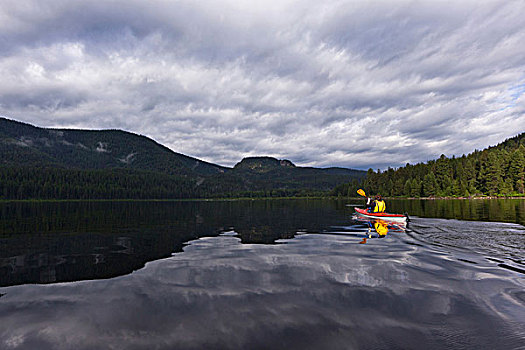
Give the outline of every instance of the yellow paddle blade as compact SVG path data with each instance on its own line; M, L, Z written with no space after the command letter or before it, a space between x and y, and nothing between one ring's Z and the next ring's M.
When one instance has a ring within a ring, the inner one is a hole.
M364 197L366 197L366 195L364 191L365 190L359 189L357 191L358 194Z

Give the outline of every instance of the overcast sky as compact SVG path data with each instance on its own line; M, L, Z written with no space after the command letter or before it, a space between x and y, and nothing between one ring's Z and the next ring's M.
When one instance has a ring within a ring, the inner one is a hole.
M232 166L246 156L265 155L288 159L301 166L343 166L363 169L393 167L437 158L440 154L459 155L496 144L525 130L525 1L289 1L285 0L247 1L140 1L2 0L0 8L0 115L39 126L98 129L117 128L148 136L178 152L226 166Z

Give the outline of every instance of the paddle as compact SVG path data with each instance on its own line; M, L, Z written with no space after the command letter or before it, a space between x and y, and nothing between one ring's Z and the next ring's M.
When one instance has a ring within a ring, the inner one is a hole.
M358 194L364 197L367 197L365 191L362 189L358 189L357 192Z

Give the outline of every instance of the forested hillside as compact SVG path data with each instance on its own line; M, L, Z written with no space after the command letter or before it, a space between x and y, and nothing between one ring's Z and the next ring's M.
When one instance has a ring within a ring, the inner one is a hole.
M362 179L365 175L364 171L342 168L330 168L324 169L295 166L291 161L265 157L245 158L233 168L208 163L173 151L144 136L118 130L99 130L45 129L0 117L0 199L163 199L237 197L270 197L324 195L335 186L353 179Z
M97 169L120 168L149 171L168 174L181 175L207 175L225 171L224 167L206 162L175 152L147 137L119 130L86 130L64 129L49 129L36 127L28 124L6 119L0 117L0 165L9 166L45 166L82 169Z
M525 133L522 133L496 146L490 147L481 151L477 151L465 156L448 158L442 155L439 159L413 165L409 164L398 169L389 169L383 172L369 169L365 181L361 183L355 181L335 188L332 194L355 196L355 192L360 185L372 194L380 193L386 196L431 197L485 195L521 195L525 193Z

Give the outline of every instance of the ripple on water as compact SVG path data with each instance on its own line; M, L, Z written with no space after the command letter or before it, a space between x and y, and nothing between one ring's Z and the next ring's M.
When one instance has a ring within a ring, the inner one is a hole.
M391 230L384 238L370 231L366 225L355 223L345 225L298 228L282 232L277 228L265 228L272 236L271 244L243 243L243 232L258 234L250 230L227 229L220 236L203 237L186 242L181 251L168 258L147 263L145 267L130 274L111 279L42 285L24 285L2 288L0 302L0 347L43 348L162 348L283 348L292 349L405 348L418 349L471 348L509 349L522 347L525 327L525 283L521 272L500 265L520 267L518 255L523 253L523 227L516 225L415 218L407 232Z

